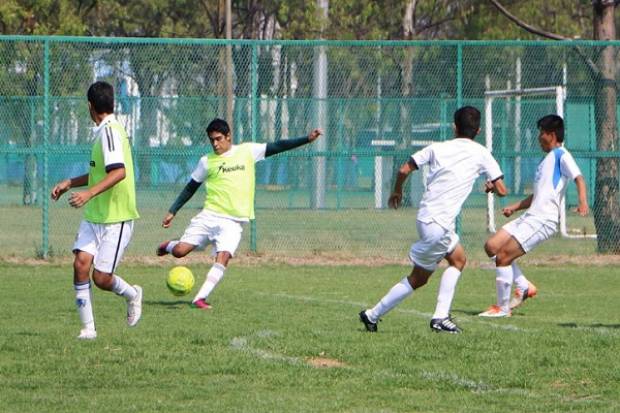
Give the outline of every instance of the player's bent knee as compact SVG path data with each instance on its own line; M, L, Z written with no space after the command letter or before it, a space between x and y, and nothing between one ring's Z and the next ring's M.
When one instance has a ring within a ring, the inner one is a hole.
M496 255L497 255L498 249L497 247L494 243L487 241L484 246L484 249L488 257L492 257Z
M90 263L88 260L76 258L73 265L74 269L74 272L78 274L84 274L88 275L90 271Z
M463 271L467 263L467 259L464 255L463 257L459 257L459 259L455 260L454 265L452 266L456 267L459 271Z
M102 272L95 269L93 272L93 280L95 285L101 289L107 290L111 289L113 282L113 274L109 273Z
M497 252L495 261L497 267L502 267L506 266L511 265L512 261L512 260L508 254L502 250L501 250Z
M186 256L187 255L196 248L196 246L189 244L183 243L179 243L172 249L171 254L176 258L181 258Z

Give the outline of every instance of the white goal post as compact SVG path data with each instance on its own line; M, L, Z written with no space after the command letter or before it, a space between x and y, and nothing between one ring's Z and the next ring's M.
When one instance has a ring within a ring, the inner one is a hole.
M556 114L564 118L564 105L566 97L566 90L565 86L554 86L550 87L517 89L493 90L489 90L485 92L485 145L492 153L493 149L493 103L496 98L509 98L513 97L517 99L526 96L555 96L556 110ZM566 223L566 213L565 198L563 197L561 201L560 212L560 233L562 237L579 239L590 238L596 238L596 234L580 235L573 235L568 233ZM493 193L487 194L487 223L488 231L493 233L496 232L495 221L495 207ZM516 116L517 118L516 123L520 123L520 107L517 105ZM517 173L519 170L518 157L514 167ZM517 179L521 179L518 175Z

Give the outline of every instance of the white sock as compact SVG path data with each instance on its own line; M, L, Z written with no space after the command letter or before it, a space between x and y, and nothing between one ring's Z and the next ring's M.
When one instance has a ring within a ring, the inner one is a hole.
M226 269L224 265L217 263L215 263L211 268L207 274L205 281L198 292L194 298L192 302L196 302L200 299L206 299L223 277Z
M128 300L132 300L137 296L137 292L135 288L129 284L118 275L114 274L113 277L113 282L112 291L118 295L124 297Z
M396 306L414 291L406 276L400 282L393 286L390 290L372 309L366 310L366 314L371 322L376 323L380 317L388 312Z
M503 267L496 267L496 278L497 300L497 304L503 311L508 312L510 311L509 305L511 288L512 284L513 276L512 266L505 266Z
M529 288L529 284L528 279L526 278L520 268L517 264L515 260L512 264L513 276L513 281L517 288L519 288L522 292Z
M448 317L455 292L456 285L460 277L461 273L456 267L450 266L443 272L440 283L436 307L433 319L437 318L442 319Z
M172 253L173 248L181 242L177 240L171 240L167 245L165 249L168 253Z
M86 281L88 282L78 284L74 284L74 288L76 293L76 304L79 316L82 323L83 327L88 329L95 330L95 326L92 305L91 290L90 281Z

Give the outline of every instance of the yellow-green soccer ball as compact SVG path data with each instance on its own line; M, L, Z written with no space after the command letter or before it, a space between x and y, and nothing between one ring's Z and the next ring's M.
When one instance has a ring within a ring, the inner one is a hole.
M191 292L195 282L193 274L189 268L182 266L176 266L170 270L167 277L166 282L167 287L173 295L178 296L183 296Z

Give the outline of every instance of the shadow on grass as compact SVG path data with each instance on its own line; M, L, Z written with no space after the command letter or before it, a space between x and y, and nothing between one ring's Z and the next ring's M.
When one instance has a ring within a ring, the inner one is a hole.
M576 323L562 323L558 324L558 326L566 328L599 328L616 329L620 329L620 324L603 324L599 323L591 324L586 324L580 325Z
M160 306L167 307L170 309L174 309L184 307L190 307L191 301L186 300L166 301L161 300L157 301L144 301L144 304Z
M453 314L462 314L472 316L477 316L481 313L487 310L487 308L483 308L475 310L463 309L452 309L451 312ZM525 315L524 313L521 313L513 311L512 314L511 318L519 317ZM485 317L488 318L493 318L491 317ZM504 317L498 317L501 318L506 318ZM482 318L486 318L484 317L479 317Z

